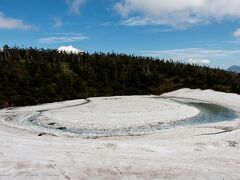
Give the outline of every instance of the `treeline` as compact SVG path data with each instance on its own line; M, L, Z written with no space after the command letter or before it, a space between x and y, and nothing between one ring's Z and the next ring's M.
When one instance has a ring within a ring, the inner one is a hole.
M223 70L187 64L161 60L148 57L140 57L114 53L108 54L99 53L91 54L75 54L59 53L55 50L12 48L5 46L0 52L0 107L18 106L31 105L43 103L90 97L97 96L130 95L160 94L182 88L186 87L191 88L211 89L226 92L240 93L240 76Z

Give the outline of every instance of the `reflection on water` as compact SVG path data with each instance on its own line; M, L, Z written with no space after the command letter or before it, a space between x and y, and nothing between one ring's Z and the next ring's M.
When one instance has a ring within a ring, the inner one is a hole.
M237 118L237 116L236 112L230 109L220 106L212 104L202 103L198 103L192 102L187 104L195 107L201 110L200 114L197 116L189 119L185 121L185 124L197 124L214 123L224 121L230 121Z
M200 112L197 116L180 121L164 125L163 126L158 128L158 130L172 128L177 126L196 125L211 123L215 123L225 121L231 121L237 118L238 116L238 114L234 111L228 108L214 104L202 102L197 102L199 101L177 98L175 98L171 100L194 107L200 110Z

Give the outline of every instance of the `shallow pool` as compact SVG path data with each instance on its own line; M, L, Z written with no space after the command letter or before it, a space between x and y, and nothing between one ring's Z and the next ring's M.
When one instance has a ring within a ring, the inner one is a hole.
M202 102L194 100L188 99L174 98L170 100L172 100L177 102L180 103L195 107L196 108L200 110L200 113L196 116L191 118L185 119L181 121L175 122L168 124L162 126L157 129L161 129L172 128L177 126L196 125L211 123L214 123L226 121L231 121L239 117L239 114L234 111L230 109L219 105L213 104L206 102Z
M184 119L180 121L165 123L160 122L158 123L141 126L133 127L129 127L118 129L103 129L89 128L91 129L77 128L63 127L56 129L56 127L44 124L39 123L38 118L41 116L42 112L39 112L39 114L28 119L28 125L34 126L42 129L46 129L60 133L70 133L74 135L74 136L78 136L88 138L106 137L117 136L135 136L153 133L167 129L190 125L190 126L202 124L213 123L225 121L231 121L237 118L238 114L234 111L225 107L214 104L189 99L171 98L170 101L174 101L181 104L185 104L196 108L200 110L200 113L196 116L188 119Z

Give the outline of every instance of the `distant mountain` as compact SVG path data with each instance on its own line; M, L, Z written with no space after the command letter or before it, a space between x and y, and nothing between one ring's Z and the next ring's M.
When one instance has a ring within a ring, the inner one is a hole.
M230 67L226 70L232 72L240 73L240 66L236 65L234 65Z
M57 51L60 52L65 52L69 54L74 53L72 54L76 54L83 53L83 51L72 46L62 46L58 48Z

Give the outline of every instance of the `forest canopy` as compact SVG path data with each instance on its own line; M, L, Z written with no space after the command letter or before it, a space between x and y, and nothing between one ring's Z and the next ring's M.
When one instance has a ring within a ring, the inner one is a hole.
M148 57L143 57L123 54L107 53L109 54L99 53L87 54L89 53L75 54L60 53L55 50L47 49L21 48L4 46L0 53L0 107L20 106L75 99L99 96L132 95L144 95L153 94L157 95L182 88L190 88L211 89L225 92L240 93L240 75L235 73L228 72L217 68L213 68L170 61Z

